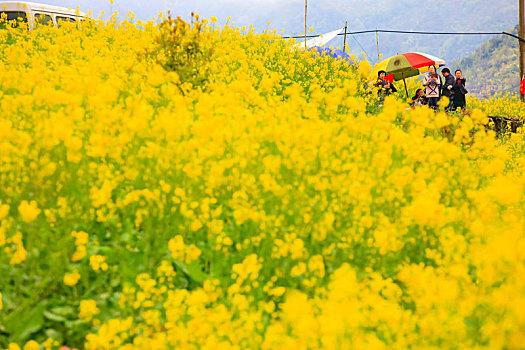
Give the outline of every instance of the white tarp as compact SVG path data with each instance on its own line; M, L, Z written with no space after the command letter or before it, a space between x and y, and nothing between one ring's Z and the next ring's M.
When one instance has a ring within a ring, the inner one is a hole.
M344 27L337 30L327 33L315 38L306 41L306 47L308 48L316 46L323 46L325 45L333 39L344 30ZM304 48L305 46L305 41L297 43L293 46L296 48Z

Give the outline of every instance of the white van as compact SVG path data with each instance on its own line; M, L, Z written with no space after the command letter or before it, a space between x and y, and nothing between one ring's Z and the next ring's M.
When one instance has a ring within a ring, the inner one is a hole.
M80 11L61 7L31 2L15 1L0 1L0 18L7 18L8 21L21 21L29 24L28 26L30 30L34 28L36 24L45 24L59 26L63 22L72 22L83 21L86 15L86 14Z

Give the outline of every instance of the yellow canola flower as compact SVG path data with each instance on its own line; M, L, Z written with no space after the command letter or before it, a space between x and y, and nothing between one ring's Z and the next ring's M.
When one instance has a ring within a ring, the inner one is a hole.
M80 245L79 247L78 245L71 259L74 262L82 260L87 254L86 248L84 245Z
M492 198L497 202L501 204L506 206L510 206L518 204L522 200L524 189L524 183L516 183L512 178L503 176L497 176L492 185L487 188L487 191Z
M90 256L90 265L94 271L98 272L99 271L107 271L108 269L108 265L106 261L106 257L101 255L94 255Z
M95 300L82 300L80 303L79 309L79 313L78 317L84 321L87 322L91 320L94 316L100 313L100 310L98 309L97 304Z
M40 349L40 345L36 341L30 340L24 345L23 350L38 350Z
M178 235L168 241L168 247L171 252L172 257L175 259L188 264L194 261L198 260L202 253L200 249L196 246L194 244L186 245L182 236Z
M73 286L77 284L81 276L80 275L77 270L72 271L74 272L69 273L65 273L63 280L64 284L65 284L68 286Z
M35 200L30 202L23 200L18 207L18 210L24 222L29 223L33 222L38 216L41 212Z
M10 206L6 204L2 204L0 200L0 220L4 219L8 214L10 209Z
M85 245L88 243L88 239L89 235L85 232L81 231L73 231L71 234L71 236L75 238L75 245L79 246L81 245Z
M12 250L8 250L12 253L9 263L11 265L16 265L20 264L25 261L25 260L27 256L27 252L25 248L24 247L22 234L18 231L16 234L8 239L7 238L7 243L13 244L15 248L14 253Z
M71 236L75 238L75 241L76 249L71 259L74 262L82 260L87 254L86 245L88 242L89 235L85 232L81 231L72 231Z

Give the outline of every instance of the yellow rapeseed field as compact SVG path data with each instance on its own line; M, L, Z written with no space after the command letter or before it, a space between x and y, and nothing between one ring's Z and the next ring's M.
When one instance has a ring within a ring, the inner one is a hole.
M88 21L81 26L41 27L31 32L18 28L0 29L0 345L1 349L57 349L62 346L93 349L516 349L525 345L525 172L525 138L522 132L498 138L487 126L487 116L477 108L468 115L435 113L425 108L407 109L406 101L387 97L383 109L364 86L370 65L312 58L312 54L294 49L274 32L255 34L253 28L218 27L213 20L187 25L181 22L139 22L130 15L127 21ZM510 110L523 109L516 103L500 103Z
M519 118L523 121L525 118L525 104L519 102L515 94L512 95L507 93L508 94L497 94L488 99L472 98L468 99L468 103L471 108L476 108L484 111L487 115L494 116L502 116L512 118Z

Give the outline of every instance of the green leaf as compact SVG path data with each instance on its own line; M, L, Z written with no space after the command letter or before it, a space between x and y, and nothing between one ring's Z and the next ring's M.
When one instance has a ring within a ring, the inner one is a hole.
M70 329L81 325L85 322L82 320L75 320L73 321L67 321L65 322L65 326Z
M126 281L135 281L138 272L145 271L142 263L143 259L143 252L136 252L125 250L119 258L119 270L121 278L119 282Z
M67 306L64 306L60 307L56 307L51 309L51 312L62 316L73 315L75 314L75 310L73 307Z
M16 303L12 293L3 293L2 296L2 298L4 306L4 311L7 309L12 309L16 308Z
M190 279L197 283L202 285L204 281L208 279L209 275L202 271L202 269L198 262L193 262L190 264L186 264L182 262L175 260L174 262L176 266L180 268Z
M43 313L45 317L46 318L53 321L58 322L62 322L66 321L66 318L63 317L48 311L44 311L44 313Z
M130 234L129 233L125 233L120 236L120 241L123 243L129 243L127 242L131 241L131 237L132 238Z
M41 330L44 324L44 314L47 302L43 301L35 306L31 305L18 309L10 315L8 321L6 321L6 328L13 341L20 343L24 343L28 339L30 335Z

